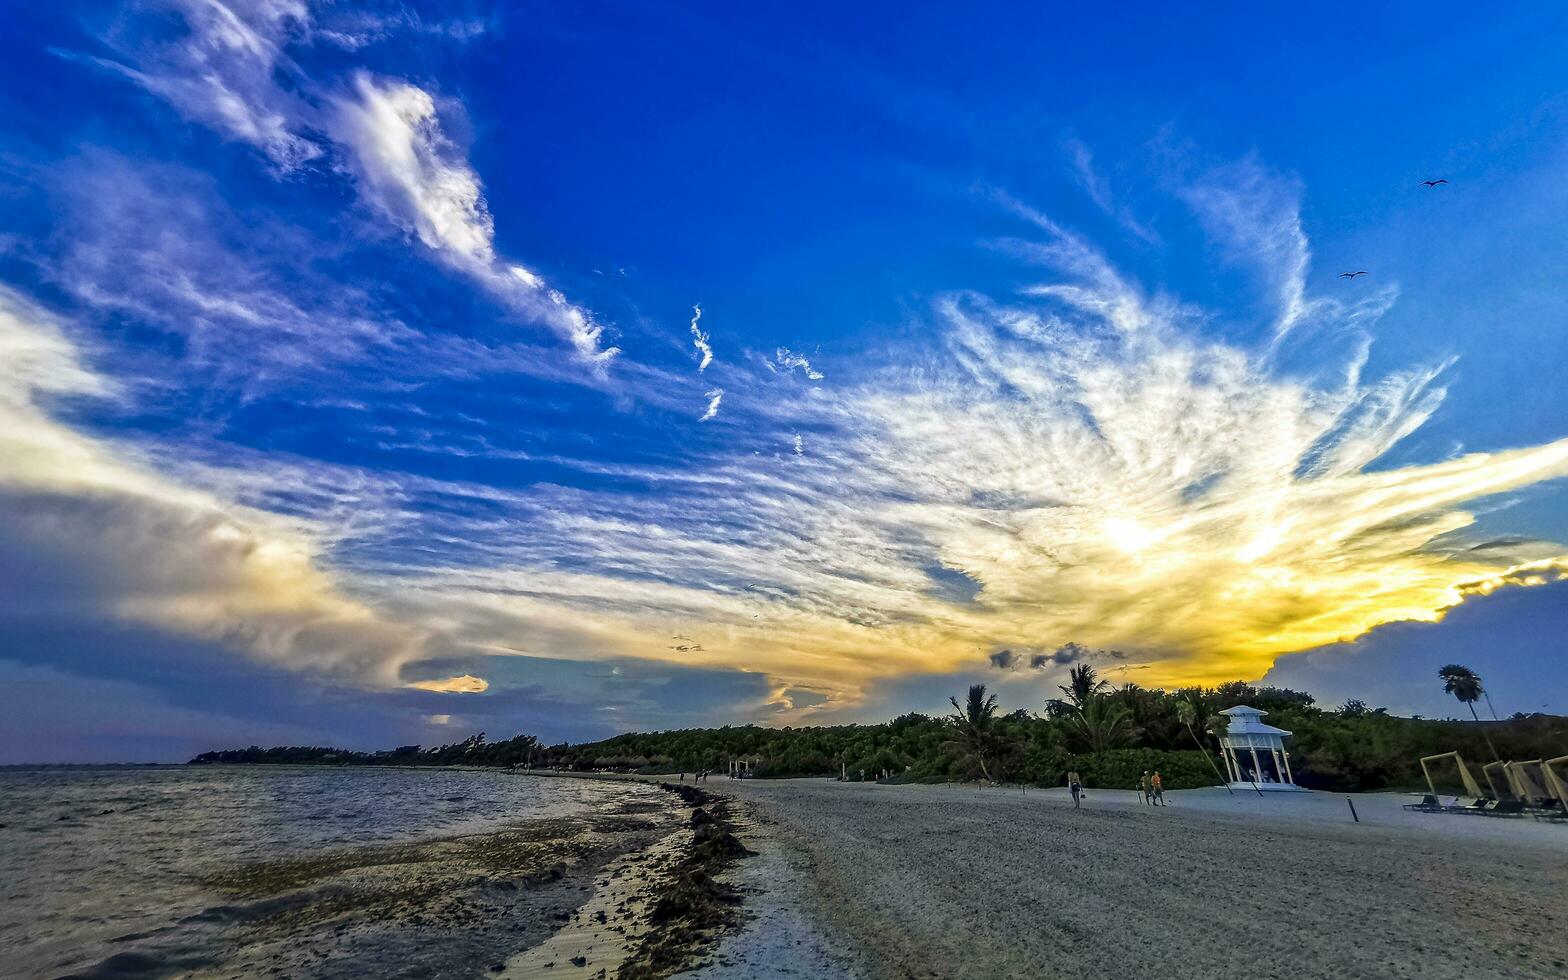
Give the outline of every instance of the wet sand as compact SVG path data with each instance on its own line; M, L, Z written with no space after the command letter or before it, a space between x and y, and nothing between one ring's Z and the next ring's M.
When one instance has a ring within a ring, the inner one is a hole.
M722 934L714 947L704 952L700 967L677 975L683 980L801 980L848 980L869 974L858 948L821 928L812 911L818 907L813 894L810 866L798 849L786 843L777 826L758 814L755 807L739 802L738 833L741 840L757 854L733 867L726 878L740 891L746 912L739 926Z
M243 978L270 976L333 980L353 978L609 978L653 980L705 963L714 943L740 925L745 915L740 892L724 880L732 866L751 855L735 835L730 798L706 795L689 784L657 787L635 778L574 815L524 820L485 831L388 843L328 848L293 856L204 865L192 887L209 904L166 924L114 938L111 953L63 975L84 978ZM526 774L489 772L490 779L527 779Z
M1405 798L1383 795L1359 797L1360 823L1353 822L1343 796L1324 794L1246 799L1215 790L1168 794L1170 807L1147 808L1130 793L1093 792L1081 811L1060 791L976 790L972 787L891 786L811 780L714 782L754 811L758 829L781 849L784 873L754 882L751 923L721 945L702 979L755 976L1280 978L1407 977L1562 977L1568 962L1563 936L1568 925L1568 827L1497 818L1411 814L1398 809ZM791 947L830 949L833 958L790 960Z
M652 845L616 859L602 870L591 898L571 915L568 924L542 943L513 957L504 967L492 970L504 980L571 980L594 977L646 980L671 976L690 965L702 963L716 941L734 931L744 918L740 891L727 881L739 861L756 856L733 834L737 828L731 800L688 786L663 786L678 798L684 815L679 828Z
M512 953L541 943L568 922L595 891L595 879L607 865L635 854L679 831L688 812L674 797L642 788L577 817L528 821L486 832L400 844L341 849L304 857L243 863L216 868L201 884L221 901L169 929L125 938L126 950L74 975L83 977L180 976L208 978L286 976L331 980L365 977L474 977L501 972Z

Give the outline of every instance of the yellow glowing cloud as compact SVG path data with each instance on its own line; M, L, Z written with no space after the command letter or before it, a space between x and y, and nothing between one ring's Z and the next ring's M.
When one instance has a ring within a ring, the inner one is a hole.
M406 684L409 688L426 691L445 693L482 693L490 688L488 682L482 678L471 675L460 675L441 679L421 680Z
M1345 639L1394 620L1433 620L1472 593L1551 580L1564 569L1560 545L1516 541L1478 550L1465 538L1475 502L1568 475L1568 440L1417 465L1369 469L1426 421L1442 400L1442 364L1363 382L1366 342L1345 324L1373 319L1393 293L1349 307L1305 296L1299 255L1281 280L1283 312L1256 348L1197 339L1185 325L1193 310L1143 296L1091 249L1038 218L1048 240L1036 253L1063 277L1031 291L1035 305L1004 307L979 297L955 297L940 308L948 323L943 349L909 365L778 408L776 421L815 425L810 454L728 460L696 473L662 475L656 496L555 490L524 502L530 536L490 569L440 570L415 586L419 599L453 614L461 634L493 651L580 657L635 656L765 672L776 686L832 692L840 704L895 676L986 666L988 649L1050 650L1070 641L1125 650L1140 683L1171 685L1261 677L1279 655ZM1315 361L1319 377L1295 375L1281 366L1284 347L1314 330L1352 334L1339 361ZM953 595L951 578L972 582L974 596ZM567 555L580 572L550 567Z
M51 419L37 404L44 394L106 397L113 389L81 365L74 347L49 315L0 288L0 351L10 355L0 376L0 495L4 495L9 532L52 559L73 567L75 592L46 597L51 607L89 618L107 613L201 637L279 665L379 686L395 686L401 665L420 656L424 640L421 632L386 620L369 606L348 596L317 563L318 547L306 528L266 512L239 506L180 484L137 461L133 450L93 439Z

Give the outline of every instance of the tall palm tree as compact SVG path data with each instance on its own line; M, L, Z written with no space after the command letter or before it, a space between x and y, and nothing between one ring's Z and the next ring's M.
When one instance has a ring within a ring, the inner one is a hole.
M1182 699L1176 702L1176 711L1178 719L1209 763L1220 783L1226 787L1229 794L1234 795L1229 786L1229 781L1220 771L1217 765L1196 733L1196 729L1202 720L1199 706L1190 700Z
M956 697L950 697L950 702L955 710L948 720L955 733L949 744L959 748L976 759L985 779L990 783L991 779L986 760L993 741L992 726L998 703L997 695L992 694L987 696L985 684L976 684L969 687L966 704L961 705Z
M1437 672L1444 681L1444 692L1453 696L1470 708L1473 718L1479 721L1473 704L1483 696L1484 690L1480 677L1469 668L1458 664L1451 664L1443 667Z
M1444 681L1444 692L1452 695L1471 710L1473 719L1479 723L1479 718L1474 703L1486 694L1480 677L1468 667L1457 664L1450 664L1442 667L1437 673ZM1495 758L1500 758L1487 733L1483 727L1483 737Z

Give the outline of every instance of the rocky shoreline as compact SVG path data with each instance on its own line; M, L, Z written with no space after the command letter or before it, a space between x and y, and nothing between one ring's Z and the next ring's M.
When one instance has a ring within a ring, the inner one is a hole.
M649 914L651 928L632 950L618 975L625 980L653 980L671 975L697 962L717 941L720 935L738 925L742 916L740 892L720 877L737 861L755 854L737 838L731 800L693 786L663 783L661 787L676 794L692 809L689 821L693 834L684 855L673 865Z

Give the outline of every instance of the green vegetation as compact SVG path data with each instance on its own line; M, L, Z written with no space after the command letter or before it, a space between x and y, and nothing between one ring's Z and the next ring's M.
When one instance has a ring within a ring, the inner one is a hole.
M536 763L542 750L538 739L530 735L519 735L503 742L487 742L484 732L480 732L458 743L425 749L417 744L371 753L315 746L261 748L255 745L245 749L205 752L191 760L191 764L360 765L415 766L444 766L463 765L505 767Z
M1295 733L1288 742L1297 781L1312 788L1361 791L1422 786L1419 757L1458 749L1471 762L1552 757L1568 753L1568 717L1519 714L1506 721L1440 721L1397 717L1353 699L1333 710L1319 708L1309 693L1235 682L1214 688L1186 688L1171 692L1128 686L1112 690L1088 664L1077 664L1060 700L1047 701L1040 714L1021 707L1003 715L996 695L975 684L945 719L910 713L882 724L789 728L746 726L625 734L590 744L545 746L529 734L489 743L482 732L461 742L427 749L412 745L372 754L317 747L259 748L203 753L195 763L525 766L666 773L711 769L722 773L731 759L749 759L758 777L838 776L899 781L991 780L1047 786L1060 785L1068 769L1078 769L1089 787L1131 788L1142 770L1160 770L1168 789L1188 788L1222 782L1214 757L1224 709L1245 703L1269 712L1268 721ZM1453 665L1442 673L1446 689L1471 706L1484 693L1474 673Z

